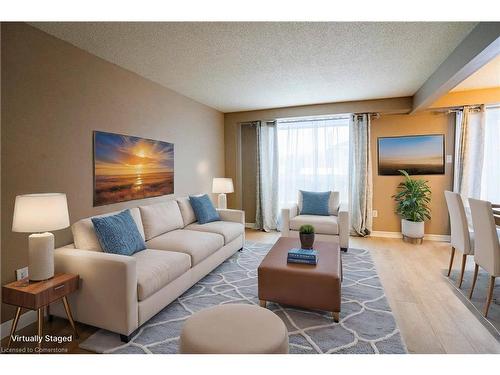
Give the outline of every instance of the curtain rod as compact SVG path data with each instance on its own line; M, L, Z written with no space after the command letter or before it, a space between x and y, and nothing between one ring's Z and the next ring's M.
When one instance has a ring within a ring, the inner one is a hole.
M368 112L364 113L362 112L360 113L353 113L353 115L358 116L364 115L366 114L370 116L375 117L375 119L376 119L380 118L381 114L378 112Z
M260 122L258 121L249 121L247 122L243 122L239 123L240 125L245 126L256 126L257 122Z
M486 109L491 108L500 108L500 104L494 104L492 105L485 105L485 107Z
M257 122L270 122L274 121L282 123L310 122L319 121L334 120L349 119L353 116L363 115L366 114L375 117L377 120L382 115L378 112L361 112L359 113L347 113L334 115L316 116L292 117L286 118L264 119L251 121L247 121L239 122L240 125L255 126Z
M319 118L315 118L307 119L309 118L287 120L277 119L276 121L280 123L287 123L308 122L322 121L333 120L337 120L348 119L351 117L344 115L340 115L342 116L331 116Z
M441 109L437 109L432 112L441 113L447 113L447 114L460 112L462 111L464 107L468 107L474 111L480 111L483 106L487 109L490 108L500 108L500 104L488 105L478 104L473 105L456 106L450 107L445 107Z
M435 112L442 113L450 114L453 113L459 113L463 111L460 109L448 109L450 110L437 111ZM473 107L472 106L471 111L475 113L476 112L481 112L481 109L478 107Z
M317 117L308 119L307 117L301 118L293 118L289 120L283 119L276 119L281 123L291 123L295 122L316 121L323 121L331 119L333 120L338 119L349 119L352 115L356 116L366 114L370 116L372 116L376 118L380 118L380 113L378 112L369 112L367 113L358 113L346 114L334 115L322 117Z

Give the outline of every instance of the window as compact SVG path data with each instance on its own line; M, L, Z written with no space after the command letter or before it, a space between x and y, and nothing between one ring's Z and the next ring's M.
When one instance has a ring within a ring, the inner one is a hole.
M297 202L298 190L323 191L340 191L341 202L348 202L349 138L349 117L343 116L341 117L295 119L277 120L278 137L279 167L279 208L285 207Z
M481 184L481 199L496 203L500 203L500 169L498 163L500 159L500 107L487 107L485 111L485 132L484 157Z

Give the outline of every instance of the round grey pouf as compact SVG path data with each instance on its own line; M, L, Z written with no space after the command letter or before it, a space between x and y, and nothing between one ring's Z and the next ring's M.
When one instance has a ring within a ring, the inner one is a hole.
M252 305L240 304L227 304L205 309L192 315L185 323L181 333L179 351L184 354L288 354L288 334L285 324L276 314L264 308Z

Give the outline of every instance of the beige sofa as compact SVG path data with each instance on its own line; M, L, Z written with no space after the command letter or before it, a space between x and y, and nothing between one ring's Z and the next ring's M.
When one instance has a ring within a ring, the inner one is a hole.
M289 237L299 237L299 230L301 226L306 224L313 225L315 229L315 238L320 241L334 241L339 243L341 249L345 251L349 248L349 213L340 206L340 197L339 192L331 192L329 203L329 216L307 215L301 215L302 205L302 197L299 191L298 198L298 203L294 204L290 207L282 209L281 217L282 229L282 236Z
M90 218L82 219L72 225L74 243L54 251L56 272L65 272L79 274L81 278L80 289L69 298L75 320L121 334L122 341L128 341L134 331L228 258L244 246L244 212L237 210L218 210L221 221L199 225L187 197L130 209L132 215L142 236L145 240L147 249L130 256L117 255L103 252L97 238ZM64 310L61 304L53 304L50 313L65 318Z

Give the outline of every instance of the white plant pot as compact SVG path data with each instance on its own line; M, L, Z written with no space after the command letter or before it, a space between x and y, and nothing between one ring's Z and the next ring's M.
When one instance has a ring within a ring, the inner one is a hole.
M409 221L405 219L402 219L402 233L404 237L407 237L415 239L422 239L424 236L424 222L415 222Z

